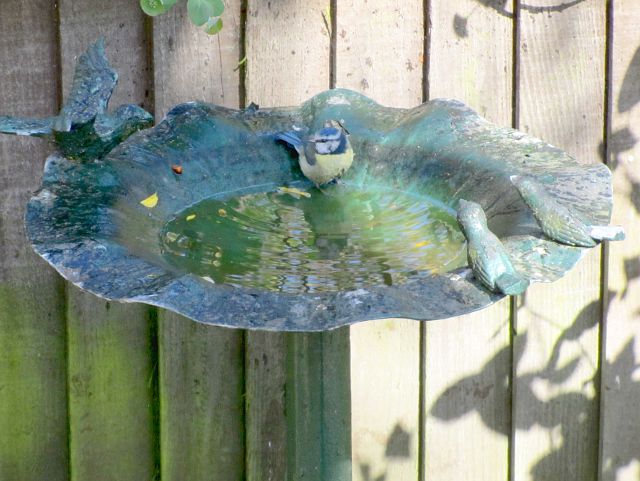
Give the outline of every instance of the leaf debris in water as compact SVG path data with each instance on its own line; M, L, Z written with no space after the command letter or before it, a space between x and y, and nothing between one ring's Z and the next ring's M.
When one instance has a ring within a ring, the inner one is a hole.
M299 198L303 196L307 198L311 198L311 194L308 192L306 192L296 188L284 187L278 187L278 192L283 193L289 194L299 199Z
M187 221L190 221L196 218L196 214L189 214L191 215L187 215L186 218Z
M175 164L171 167L173 172L179 175L182 174L183 170L183 168L181 165L177 165Z
M141 201L139 203L148 208L152 208L156 206L159 200L157 193L156 191L155 193L146 198Z
M218 211L218 214L223 217L226 217L227 215L227 213L225 209L220 208Z

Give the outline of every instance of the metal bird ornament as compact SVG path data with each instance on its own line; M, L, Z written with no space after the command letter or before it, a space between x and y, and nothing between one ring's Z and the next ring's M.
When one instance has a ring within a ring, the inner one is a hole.
M539 183L528 177L514 175L509 178L519 192L523 200L532 211L534 217L545 235L556 242L569 245L584 247L593 247L601 240L624 240L624 232L621 226L594 226L587 223L576 213L571 211L553 199Z
M104 53L104 41L100 39L92 45L79 58L75 69L72 87L67 101L57 116L41 119L29 119L7 116L0 116L0 133L51 138L57 145L62 154L71 159L93 159L102 157L129 136L140 129L151 127L153 123L153 116L137 105L121 105L111 115L106 112L111 95L117 83L117 74L111 67Z
M467 255L469 265L477 279L489 289L495 292L501 292L507 295L518 295L525 291L529 284L529 280L517 273L513 266L503 245L496 235L488 229L486 216L481 206L477 203L460 199L457 214L457 220L467 240Z
M350 167L353 161L354 155L353 149L349 140L349 133L340 122L333 120L327 120L323 128L312 135L307 137L301 137L299 133L295 131L284 132L276 134L276 140L280 140L285 142L295 149L298 154L300 167L304 175L318 186L328 183L341 177Z

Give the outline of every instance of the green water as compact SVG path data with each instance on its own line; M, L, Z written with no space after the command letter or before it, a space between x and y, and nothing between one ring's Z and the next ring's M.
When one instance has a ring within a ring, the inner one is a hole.
M176 267L200 276L211 282L290 293L334 291L381 285L401 284L411 277L447 271L465 264L464 239L453 216L425 199L395 191L360 188L343 184L320 190L310 188L307 197L278 192L260 193L234 197L227 200L205 200L181 212L164 227L161 236L162 253Z

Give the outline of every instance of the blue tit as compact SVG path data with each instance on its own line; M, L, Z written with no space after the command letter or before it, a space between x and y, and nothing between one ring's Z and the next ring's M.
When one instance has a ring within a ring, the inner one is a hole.
M351 166L354 156L354 152L349 139L349 134L339 121L327 120L322 129L308 137L301 138L297 132L291 131L276 134L276 140L284 141L295 149L298 154L300 167L304 175L318 186L328 183L341 177Z
M529 281L516 272L502 243L488 228L486 216L481 206L477 203L460 199L457 214L457 220L467 240L468 263L477 279L490 290L510 295L518 295L525 291L529 285Z
M583 247L592 247L596 245L596 241L605 240L624 240L624 230L618 226L598 226L590 225L586 222L575 212L560 204L549 195L542 186L530 178L515 175L510 177L512 182L529 208L544 234L551 239L559 243Z

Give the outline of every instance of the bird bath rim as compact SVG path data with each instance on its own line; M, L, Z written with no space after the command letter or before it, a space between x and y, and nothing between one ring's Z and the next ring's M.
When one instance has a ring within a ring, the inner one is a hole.
M126 302L142 302L174 311L199 322L238 328L295 331L321 331L368 320L385 318L440 319L464 314L486 307L505 296L485 290L466 269L435 275L398 286L362 288L339 292L292 295L212 284L187 273L178 273L162 264L154 253L145 252L143 229L155 229L177 211L215 194L212 173L219 172L224 189L266 184L274 187L302 180L293 156L273 140L274 133L295 126L310 130L329 118L339 118L348 125L357 157L346 180L363 183L383 179L410 192L420 192L421 183L429 182L429 192L454 211L459 198L476 201L488 212L490 226L507 247L517 269L533 281L551 281L560 277L581 258L586 249L561 245L544 238L508 178L515 173L535 176L557 199L596 223L607 224L611 213L611 174L605 165L582 165L560 150L514 129L495 127L458 101L437 99L408 110L383 107L357 92L338 89L316 95L298 108L233 110L197 102L178 105L156 126L133 135L101 160L78 162L53 154L47 161L41 190L29 202L25 218L28 236L35 250L69 281L105 299ZM152 210L141 205L139 201L156 191L161 201ZM169 168L177 159L186 163L184 173L177 177ZM201 152L216 152L204 160Z

